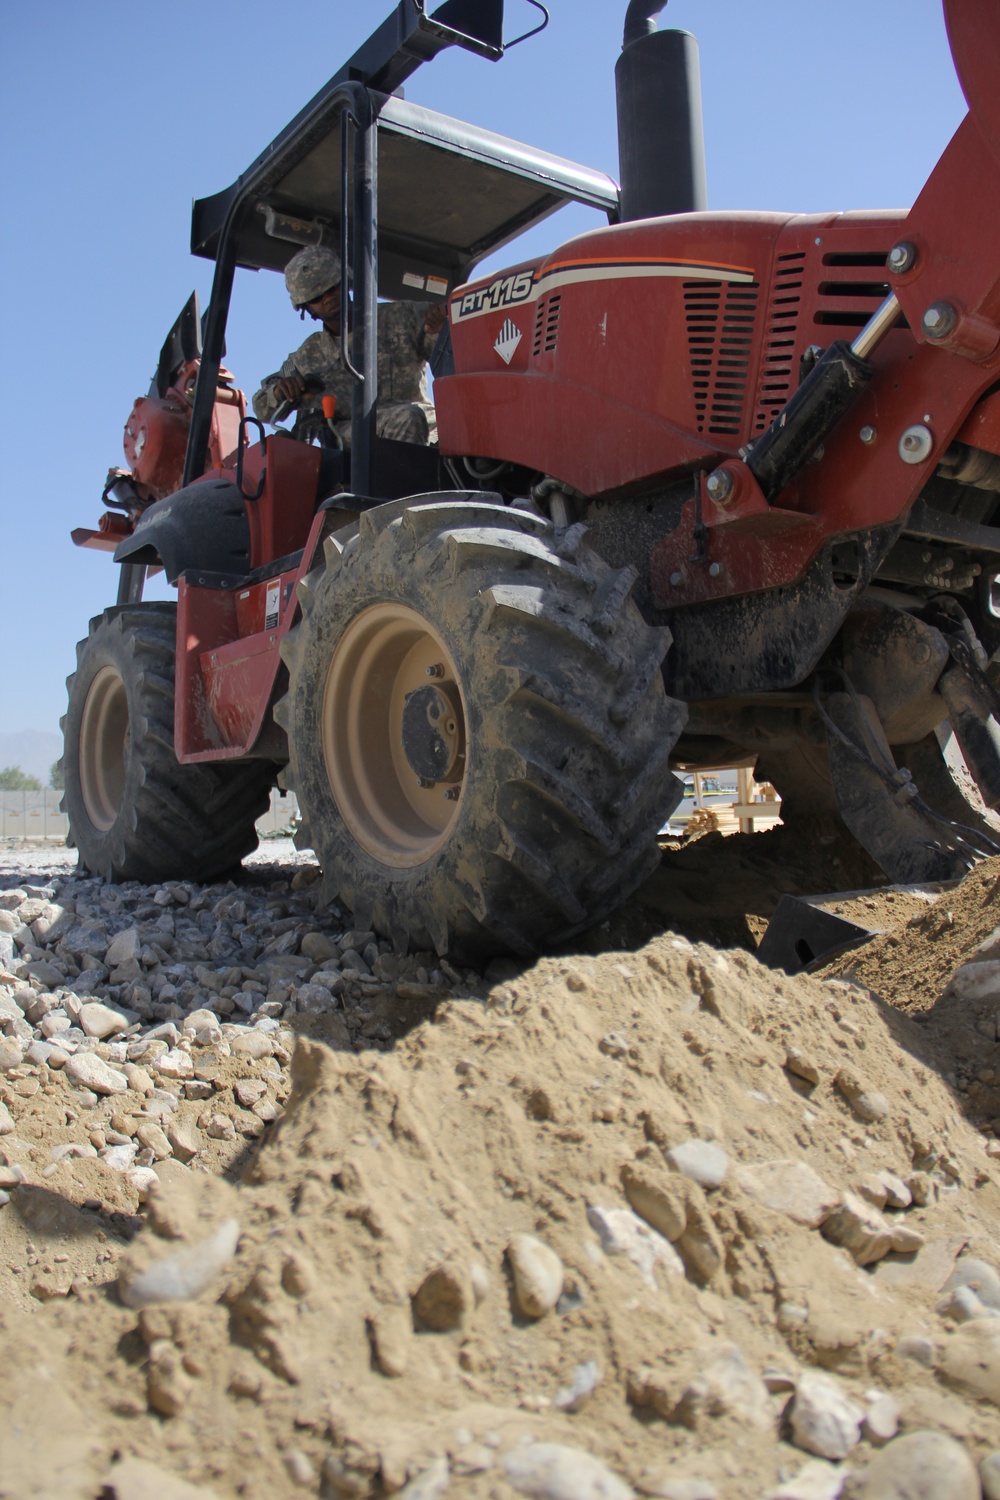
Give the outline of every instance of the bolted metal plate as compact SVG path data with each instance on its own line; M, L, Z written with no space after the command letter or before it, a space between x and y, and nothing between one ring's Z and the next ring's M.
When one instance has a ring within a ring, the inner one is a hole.
M422 781L433 782L449 779L454 769L460 749L460 717L445 690L429 684L408 694L402 716L402 745L408 764Z

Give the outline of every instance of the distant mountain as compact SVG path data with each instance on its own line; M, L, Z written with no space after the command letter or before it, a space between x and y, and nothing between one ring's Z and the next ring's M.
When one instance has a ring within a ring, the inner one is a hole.
M48 785L51 765L62 756L62 738L59 734L37 730L26 730L15 732L0 732L0 769L11 766L19 767L23 771L38 778L44 786Z

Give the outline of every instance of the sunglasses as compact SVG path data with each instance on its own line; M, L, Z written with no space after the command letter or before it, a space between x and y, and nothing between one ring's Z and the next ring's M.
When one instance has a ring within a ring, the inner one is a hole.
M298 310L302 311L317 306L336 293L339 299L341 291L341 287L339 283L337 285L328 289L321 294L301 304L297 305Z

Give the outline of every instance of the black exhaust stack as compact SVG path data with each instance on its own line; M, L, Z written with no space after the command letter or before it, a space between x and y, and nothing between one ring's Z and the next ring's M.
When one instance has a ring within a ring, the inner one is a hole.
M707 205L699 56L697 40L686 31L657 31L655 18L668 0L631 0L626 17L622 52L615 67L621 188L621 221L703 210Z

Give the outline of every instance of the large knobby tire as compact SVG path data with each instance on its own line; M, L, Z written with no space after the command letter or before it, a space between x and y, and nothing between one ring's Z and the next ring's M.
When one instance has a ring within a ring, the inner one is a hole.
M91 621L89 637L77 645L77 670L67 681L69 707L63 719L65 796L62 804L70 823L69 842L78 848L81 866L107 880L152 883L167 879L211 880L232 871L256 845L255 820L266 810L276 768L268 761L180 765L174 753L174 687L176 606L169 602L149 602L110 610Z
M635 573L610 568L586 545L583 525L559 533L544 518L477 498L466 502L435 497L383 506L365 515L347 544L329 538L323 563L300 584L302 619L282 648L290 673L289 693L275 712L289 734L290 778L305 819L301 842L313 848L324 871L323 897L342 899L361 928L371 927L396 944L476 957L511 951L526 956L579 932L622 903L657 864L656 834L682 794L666 764L687 712L665 694L660 670L670 632L647 627L629 596Z

